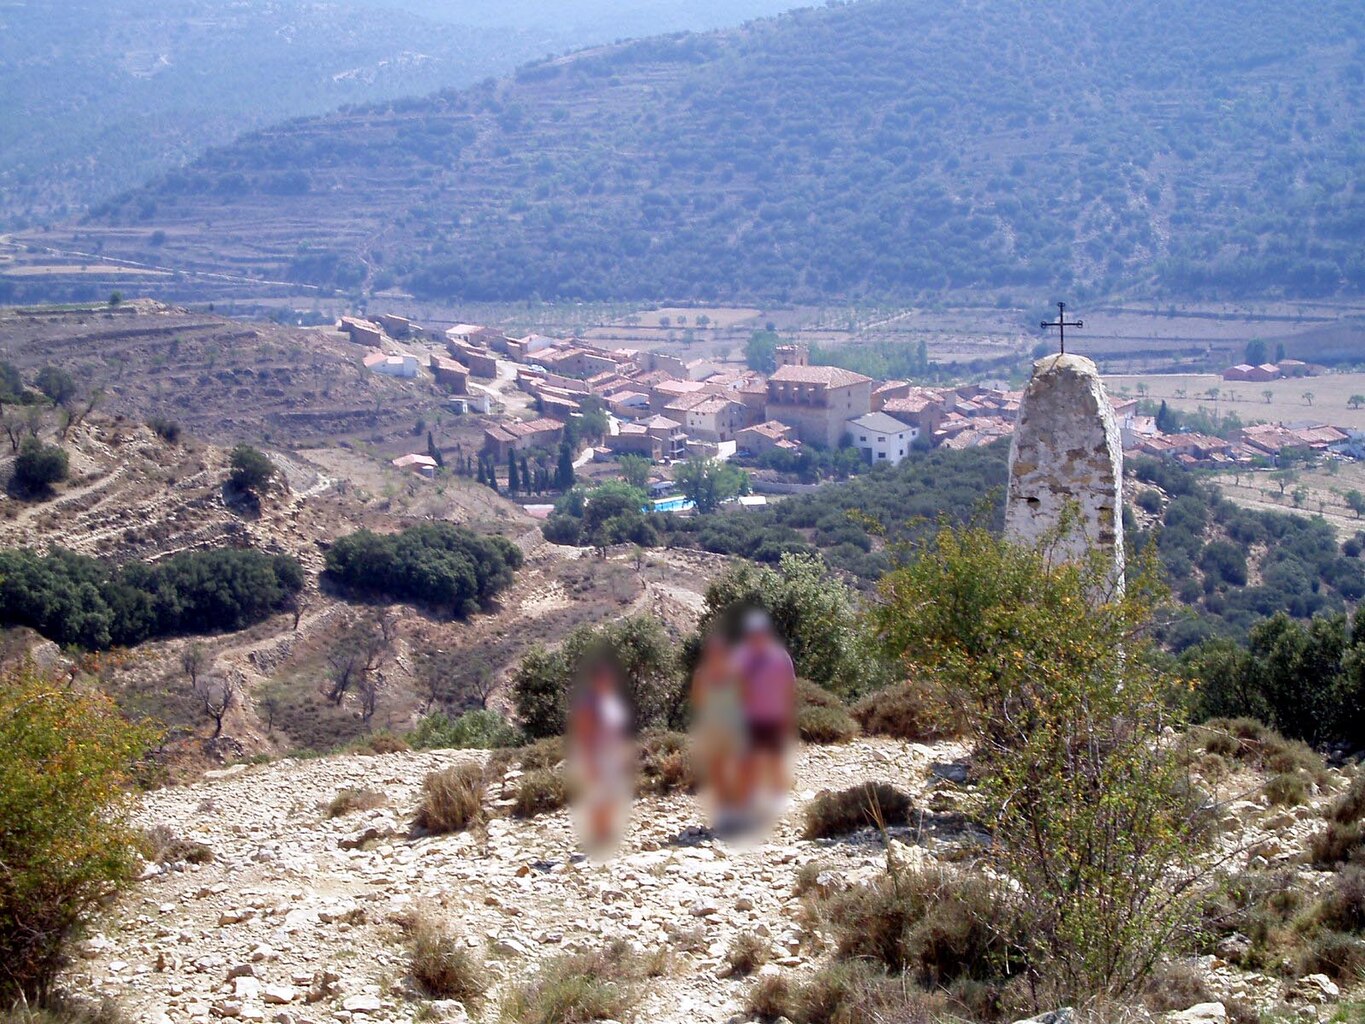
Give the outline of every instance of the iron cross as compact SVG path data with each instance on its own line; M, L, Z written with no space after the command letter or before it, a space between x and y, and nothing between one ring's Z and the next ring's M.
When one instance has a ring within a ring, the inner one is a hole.
M1079 320L1072 322L1065 321L1065 312L1066 306L1065 302L1057 302L1059 312L1057 320L1053 322L1043 321L1040 326L1044 330L1055 328L1059 329L1060 353L1065 355L1065 327L1083 328L1083 321Z

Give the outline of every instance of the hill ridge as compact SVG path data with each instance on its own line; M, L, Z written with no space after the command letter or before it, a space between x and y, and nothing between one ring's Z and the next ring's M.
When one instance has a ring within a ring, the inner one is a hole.
M237 268L355 293L401 286L426 299L503 301L535 298L811 301L896 299L965 291L997 295L1055 287L1090 295L1332 294L1365 286L1365 210L1352 185L1363 150L1358 113L1365 101L1360 32L1344 0L1301 13L1268 3L1156 4L1138 14L1106 0L1071 0L1045 13L997 0L941 11L925 0L864 0L844 6L803 10L725 31L655 37L527 65L505 80L293 122L257 132L111 204L69 235L120 257L147 251L152 234L163 231L159 256L186 269Z

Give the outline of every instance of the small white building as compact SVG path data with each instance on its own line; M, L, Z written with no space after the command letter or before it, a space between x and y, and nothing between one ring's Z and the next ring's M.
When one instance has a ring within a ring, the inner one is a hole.
M364 358L364 366L374 372L400 378L416 378L420 371L420 361L417 356L407 353L387 354L380 352L374 352Z
M427 478L433 478L438 465L435 459L428 455L414 453L401 456L391 460L391 464L397 468L413 472Z
M846 425L853 446L866 454L872 464L884 463L894 465L910 454L912 446L919 434L918 428L906 424L883 412L874 412L847 421Z

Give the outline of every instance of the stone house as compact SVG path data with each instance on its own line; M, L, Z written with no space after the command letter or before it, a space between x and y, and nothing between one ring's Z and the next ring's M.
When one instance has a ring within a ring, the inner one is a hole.
M737 431L746 425L748 418L748 411L742 403L729 398L706 394L687 398L665 407L665 415L679 421L691 438L714 442L733 440Z
M432 354L430 358L430 369L438 385L451 394L464 395L468 393L469 372L467 368L456 361Z
M355 343L377 348L382 344L384 336L383 332L379 325L364 319L344 315L340 320L338 329L349 336L350 340Z
M498 462L503 462L511 451L520 452L534 450L555 451L563 438L564 425L559 421L548 418L540 418L530 421L506 421L484 428L484 449Z
M756 455L760 455L774 448L792 446L792 428L786 424L776 420L771 420L759 424L742 428L736 432L736 440L739 447Z
M791 426L801 442L833 448L839 445L847 431L847 421L867 414L871 411L872 378L843 368L792 364L779 367L767 381L766 419L778 420Z

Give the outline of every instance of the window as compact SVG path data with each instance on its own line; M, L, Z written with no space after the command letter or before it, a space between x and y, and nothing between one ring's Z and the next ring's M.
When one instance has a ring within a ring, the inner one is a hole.
M861 443L862 442L866 442L867 440L867 436L865 435L860 435L859 439Z
M884 459L887 457L885 452L884 451L878 453L878 458L880 459Z

